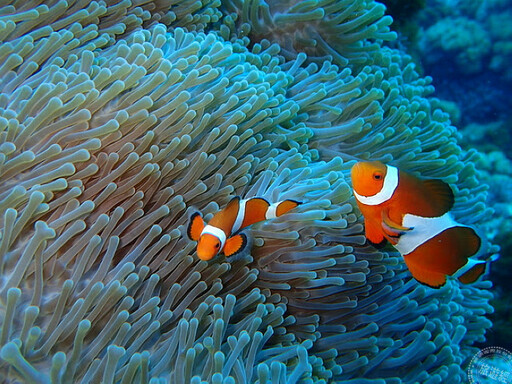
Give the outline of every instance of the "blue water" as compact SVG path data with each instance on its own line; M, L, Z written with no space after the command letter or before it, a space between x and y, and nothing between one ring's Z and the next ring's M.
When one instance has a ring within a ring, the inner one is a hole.
M487 340L481 347L494 345L512 350L512 309L510 273L512 266L512 83L512 2L508 0L427 0L423 5L421 1L399 2L387 1L388 12L392 13L399 36L397 44L413 56L424 75L432 76L436 91L433 96L440 99L440 105L451 114L453 123L461 133L461 146L467 150L475 147L483 154L481 165L482 180L490 185L488 204L496 210L486 227L487 237L501 247L500 258L491 269L491 278L494 284L494 302L495 312L492 316L494 327L486 334Z

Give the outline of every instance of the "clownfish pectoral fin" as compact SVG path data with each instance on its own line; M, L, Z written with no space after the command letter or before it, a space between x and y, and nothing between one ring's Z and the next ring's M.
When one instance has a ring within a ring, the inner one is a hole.
M409 231L413 229L412 227L405 227L397 223L390 219L389 215L387 210L382 210L382 229L385 234L393 240L396 240L394 244L399 241L400 236Z
M203 219L200 214L197 212L191 216L189 225L187 231L188 236L191 240L198 241L205 226Z
M224 255L227 257L234 255L240 252L244 249L247 244L247 237L242 233L235 235L227 239L224 247L223 250Z
M376 247L380 248L384 246L386 244L386 240L383 235L381 229L378 225L371 221L365 220L365 235L369 243L370 243Z
M404 259L409 270L414 278L419 282L432 288L439 288L443 286L446 282L446 276L443 272L439 272L426 269L419 265L414 262L406 255Z
M431 199L432 203L437 209L436 216L440 216L445 213L451 210L453 206L454 202L454 195L452 190L450 186L444 182L440 180L436 179L429 179L423 181L423 185L428 192L429 199Z

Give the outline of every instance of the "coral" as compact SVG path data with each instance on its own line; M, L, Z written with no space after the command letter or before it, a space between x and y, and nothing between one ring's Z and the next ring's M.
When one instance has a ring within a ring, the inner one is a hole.
M438 64L448 57L453 57L458 70L464 74L472 74L481 72L484 67L484 60L491 50L491 40L486 30L476 21L463 17L457 17L442 19L427 29L421 42L423 49L425 58L430 65Z
M276 10L258 2L132 2L128 0L114 4L99 2L57 2L46 5L12 3L0 9L0 250L1 382L82 382L267 383L325 382L343 380L355 382L458 382L464 378L463 363L475 352L474 343L482 340L489 325L489 280L462 287L452 280L439 291L420 286L412 279L396 252L380 252L365 244L362 221L350 191L349 169L354 160L372 158L394 163L410 171L452 182L457 196L456 219L468 224L477 223L491 212L483 203L486 187L478 183L474 166L478 153L461 151L447 115L433 108L426 97L432 90L429 79L418 76L408 56L380 45L381 39L390 37L382 7L372 1L302 2ZM192 212L199 209L207 220L234 195L262 196L274 201L291 197L305 202L295 212L254 226L250 231L251 251L233 259L198 260L184 230ZM298 14L302 15L300 28L289 30Z
M452 98L457 100L461 105L468 105L466 114L471 114L475 108L473 104L490 104L480 100L479 94L494 93L493 99L501 99L500 90L507 95L510 91L512 76L509 64L512 53L511 43L512 30L508 21L512 15L510 2L502 0L495 0L480 2L465 0L448 1L442 0L429 0L426 8L419 13L414 22L423 32L415 49L418 53L420 63L424 63L426 72L434 75L439 84L445 78L456 88L452 93ZM480 119L474 117L470 120L481 122L496 118L496 114L508 114L509 104L501 102L495 107L493 113L486 114ZM468 104L468 100L458 100L457 96L466 94L475 89L475 95L471 95L470 99L477 99Z
M501 75L508 83L512 83L512 70L509 64L512 59L512 28L509 24L508 20L510 20L512 16L512 9L509 8L499 13L495 13L490 15L487 20L488 25L493 44L492 49L492 56L489 64L489 68L496 73Z
M461 144L465 146L479 149L481 152L486 154L482 160L482 169L491 173L502 174L506 175L511 173L509 166L511 161L505 157L512 157L512 138L508 134L512 120L499 121L487 122L482 124L474 123L464 126L460 131L462 135Z
M486 70L490 70L505 77L507 81L512 80L512 74L508 64L512 55L512 45L510 41L512 37L512 29L509 25L508 21L512 15L512 10L508 9L506 4L497 4L495 8L487 6L487 2L471 2L469 7L458 7L445 17L428 26L420 44L424 59L428 65L438 65L443 61L453 57L458 72L465 74L475 74ZM475 9L473 5L478 5Z

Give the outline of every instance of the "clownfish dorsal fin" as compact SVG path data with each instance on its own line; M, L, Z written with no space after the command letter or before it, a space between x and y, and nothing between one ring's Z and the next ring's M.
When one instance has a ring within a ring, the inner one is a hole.
M423 181L423 184L427 192L429 199L431 199L433 205L437 208L438 212L437 216L440 216L445 213L451 210L453 206L454 202L454 195L452 190L450 186L446 183L441 180L437 179L428 179Z
M234 255L240 252L244 249L247 244L247 238L243 233L239 233L239 234L233 236L227 239L223 250L224 255L227 257Z
M196 212L191 216L190 220L189 225L187 229L187 234L190 239L196 241L198 241L205 226L203 219L199 213L200 212Z
M225 211L232 209L234 205L238 206L240 202L240 198L239 196L235 196L230 200L224 209Z
M232 231L232 227L235 220L239 212L240 206L240 197L236 196L229 201L225 207L216 213L208 223L210 225L218 228L225 232L227 237Z

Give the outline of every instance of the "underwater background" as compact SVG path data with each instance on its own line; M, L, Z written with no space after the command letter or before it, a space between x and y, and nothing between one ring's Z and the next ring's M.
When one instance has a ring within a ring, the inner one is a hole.
M483 181L489 185L487 203L494 208L494 213L479 227L484 229L488 238L499 244L501 257L491 268L491 278L495 295L492 301L495 311L490 317L494 325L486 334L486 342L481 347L495 345L512 350L512 307L510 277L512 246L512 76L510 69L512 61L512 2L504 0L479 1L449 0L421 0L412 2L387 1L388 13L394 16L394 29L398 31L399 37L395 44L410 53L418 64L419 72L433 77L435 103L448 113L461 134L459 142L464 149L477 148L483 156L478 166Z
M509 1L393 1L333 0L275 1L256 0L0 1L0 382L205 383L467 383L469 362L481 348L492 345L511 349L510 306L511 192L512 183L510 119L512 7ZM501 254L483 280L466 286L451 278L440 290L424 286L413 280L400 255L391 248L378 250L366 243L362 218L351 191L350 168L358 159L389 162L418 176L442 179L453 187L456 201L453 213L458 222L478 227L489 240L489 252ZM207 220L234 196L262 196L273 202L289 198L304 202L296 210L274 220L256 224L247 232L252 241L250 250L236 258L199 261L186 231L190 214L199 210Z

